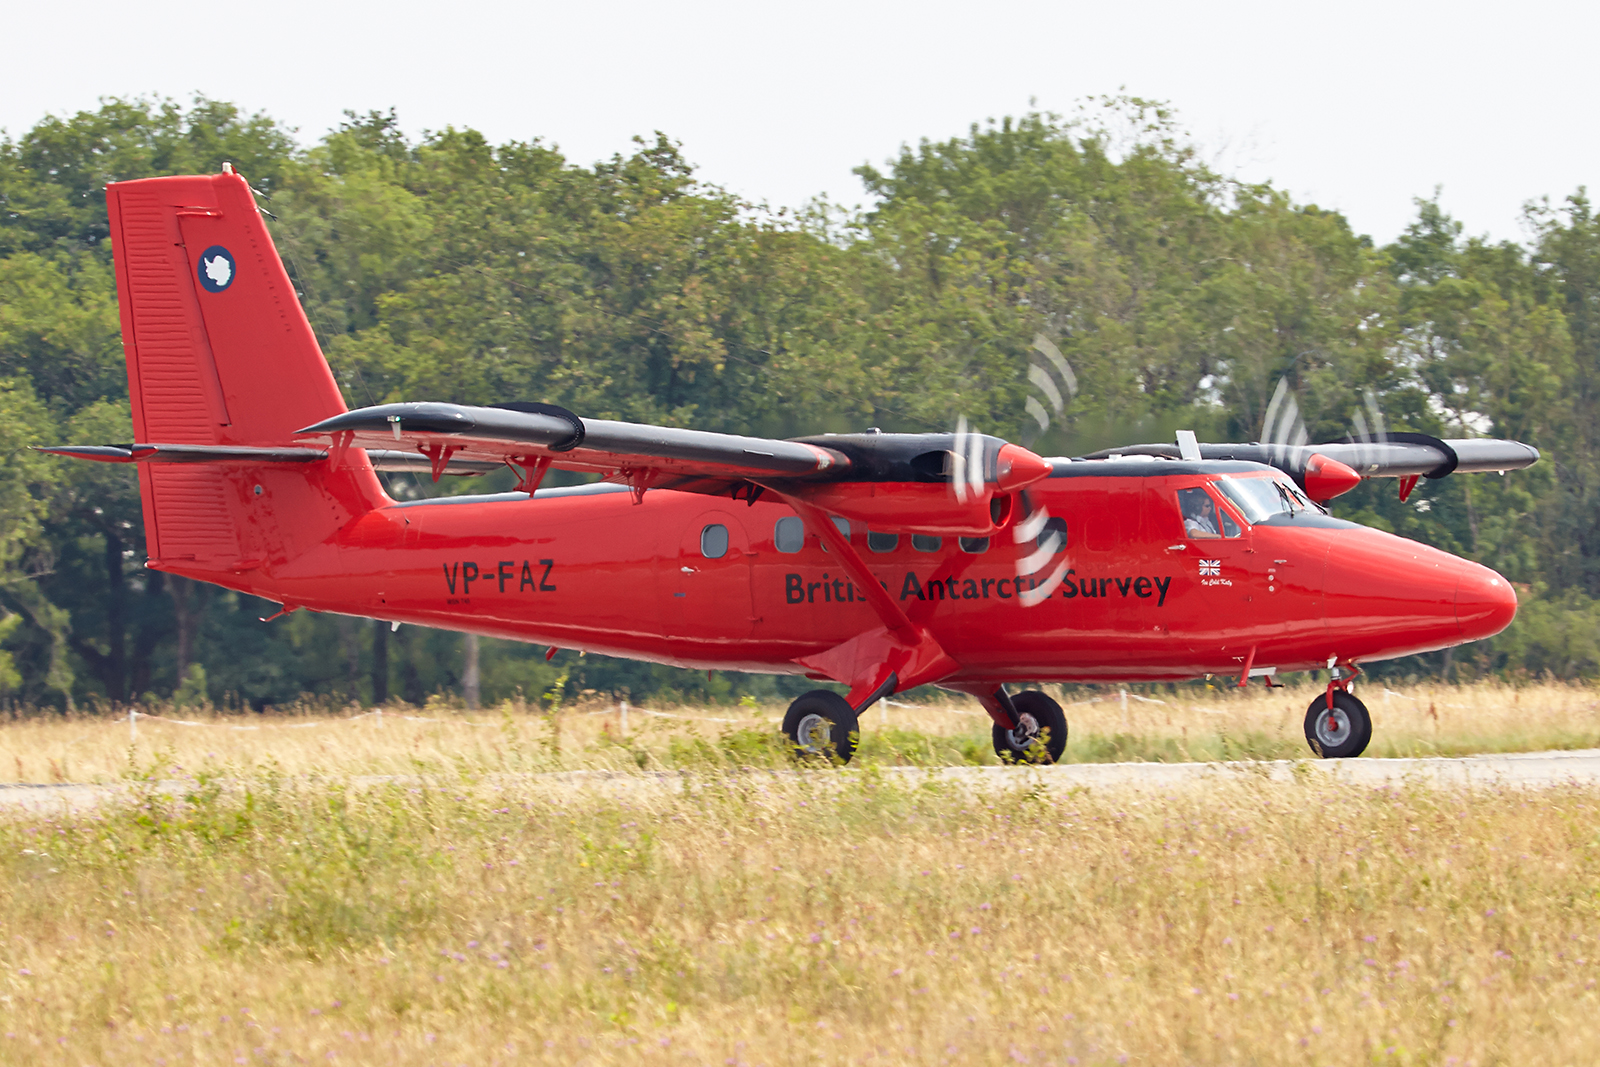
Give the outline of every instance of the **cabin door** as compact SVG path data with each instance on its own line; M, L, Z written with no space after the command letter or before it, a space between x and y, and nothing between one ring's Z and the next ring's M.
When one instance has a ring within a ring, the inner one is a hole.
M713 508L699 513L682 533L672 571L665 584L670 594L669 616L680 626L677 634L690 644L742 640L750 636L755 622L751 582L754 551L747 530L733 509Z

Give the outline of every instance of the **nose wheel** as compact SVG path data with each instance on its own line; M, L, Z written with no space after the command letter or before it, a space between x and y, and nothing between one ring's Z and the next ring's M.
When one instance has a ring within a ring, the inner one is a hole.
M850 762L860 733L856 713L845 698L829 690L815 690L800 696L789 706L781 727L796 756L835 760L841 764Z
M1305 732L1308 743L1314 752L1322 758L1352 758L1360 755L1370 743L1372 729L1370 715L1364 704L1350 693L1335 689L1332 694L1331 709L1326 695L1319 695L1310 703L1305 720Z
M1011 705L1015 708L1018 725L1013 729L997 725L993 726L993 742L996 754L1003 762L1022 763L1056 763L1064 753L1067 741L1067 723L1061 706L1046 694L1036 691L1025 691L1010 696Z

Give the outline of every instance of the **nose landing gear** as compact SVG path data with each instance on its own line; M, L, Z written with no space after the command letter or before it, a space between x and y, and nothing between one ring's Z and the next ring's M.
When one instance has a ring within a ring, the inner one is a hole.
M1352 758L1360 755L1370 742L1372 731L1370 714L1364 704L1350 693L1341 689L1331 689L1330 693L1317 696L1308 707L1305 723L1305 734L1312 751L1322 758Z
M1063 709L1056 701L1040 691L1023 691L1009 696L1010 702L1015 712L1016 728L1010 728L997 724L993 725L993 741L995 752L1004 762L1021 763L1056 763L1062 756L1066 747L1068 730Z

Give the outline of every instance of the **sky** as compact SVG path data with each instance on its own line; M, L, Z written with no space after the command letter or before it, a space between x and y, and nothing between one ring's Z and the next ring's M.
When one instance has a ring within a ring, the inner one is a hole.
M1600 5L1533 0L1522 3L1300 2L944 2L596 2L364 3L294 0L273 4L84 0L75 4L15 4L5 15L10 47L0 73L0 127L15 138L46 114L67 115L109 96L166 95L185 101L197 92L271 114L314 143L345 111L395 110L407 131L472 126L496 142L541 138L582 164L630 150L631 138L661 130L680 142L702 178L777 208L823 194L846 206L866 202L854 166L889 161L903 144L960 136L975 122L1038 109L1071 114L1085 98L1124 92L1170 103L1204 158L1230 176L1276 184L1301 201L1339 210L1380 244L1396 237L1414 216L1413 198L1433 195L1474 234L1524 240L1523 203L1546 195L1556 204L1581 185L1600 184L1600 143L1589 120L1600 77L1593 55Z

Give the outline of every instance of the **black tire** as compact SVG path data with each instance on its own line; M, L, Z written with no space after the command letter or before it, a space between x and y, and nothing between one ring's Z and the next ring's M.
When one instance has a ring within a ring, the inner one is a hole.
M1040 691L1025 691L1011 696L1012 704L1022 721L1022 730L1012 731L998 725L993 726L993 742L996 753L1003 762L1018 763L1053 764L1061 759L1067 744L1068 730L1064 712L1056 701Z
M842 696L827 690L815 690L802 695L791 704L783 720L782 729L795 754L803 758L825 759L842 764L848 763L853 756L859 735L859 725L855 711Z
M1312 751L1322 758L1337 759L1358 757L1365 750L1371 740L1372 730L1370 714L1362 702L1347 692L1335 690L1333 694L1333 708L1329 709L1325 695L1320 695L1311 702L1305 720L1305 734Z

